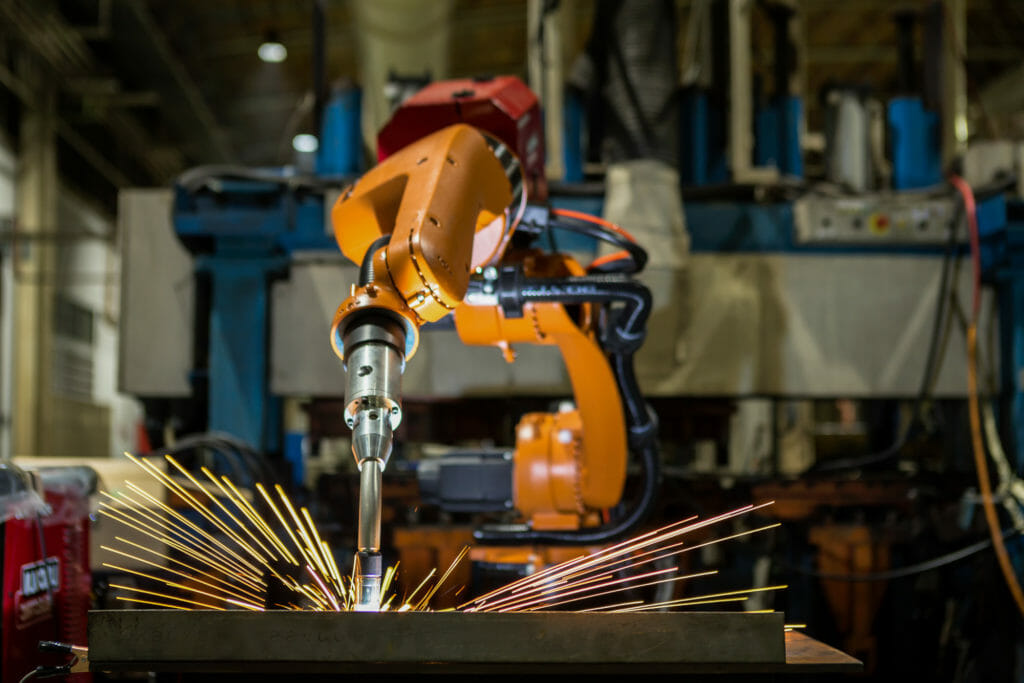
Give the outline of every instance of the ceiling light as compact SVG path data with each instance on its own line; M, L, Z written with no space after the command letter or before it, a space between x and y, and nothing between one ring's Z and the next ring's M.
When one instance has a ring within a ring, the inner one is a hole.
M312 134L297 134L293 139L293 148L297 151L303 153L312 153L317 151L318 147L318 138Z
M284 61L287 57L287 49L280 41L274 32L268 32L263 42L258 49L258 56L262 61L270 63L279 63Z

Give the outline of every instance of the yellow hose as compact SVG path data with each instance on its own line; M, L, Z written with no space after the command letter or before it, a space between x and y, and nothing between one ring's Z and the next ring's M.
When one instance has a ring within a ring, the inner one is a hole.
M1024 595L1005 546L997 513L993 500L989 472L982 437L977 380L977 331L976 324L973 320L968 327L967 334L969 413L973 451L985 515L1001 571L1020 612L1024 617Z

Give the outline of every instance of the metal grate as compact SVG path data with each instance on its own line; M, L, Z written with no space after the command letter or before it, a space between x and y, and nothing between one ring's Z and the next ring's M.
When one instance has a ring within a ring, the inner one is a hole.
M94 366L91 347L83 344L59 337L55 337L54 342L53 367L53 389L56 394L70 398L82 400L92 400L93 396L94 372Z

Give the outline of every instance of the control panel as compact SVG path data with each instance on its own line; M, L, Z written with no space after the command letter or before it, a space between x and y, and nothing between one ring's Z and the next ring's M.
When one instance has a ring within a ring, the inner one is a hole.
M933 245L946 243L957 216L955 200L949 197L939 197L931 195L901 193L841 197L809 196L801 198L794 203L795 241L799 244L848 244L862 246L875 245L882 246L898 244L909 245Z

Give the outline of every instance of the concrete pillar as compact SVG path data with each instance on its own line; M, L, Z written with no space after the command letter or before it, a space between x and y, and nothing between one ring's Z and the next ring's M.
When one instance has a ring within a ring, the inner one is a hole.
M968 118L966 73L967 33L966 0L944 0L945 18L943 86L944 102L942 116L942 161L944 169L954 160L960 158L966 152L968 137Z
M562 180L565 175L563 126L564 122L564 91L566 79L566 64L573 55L568 54L567 46L573 46L575 39L574 26L568 19L575 7L567 7L564 1L544 14L544 0L527 0L527 60L529 86L540 98L544 112L546 159L546 174L549 179Z
M363 109L362 124L364 144L375 153L377 133L390 116L388 101L384 91L390 72L403 76L429 74L434 81L448 78L450 18L454 0L438 0L427 3L416 0L351 0L359 49L360 78L363 91Z
M54 232L57 224L56 93L51 80L41 73L22 73L23 81L37 87L35 105L25 108L21 121L16 196L16 227L27 239L17 241L14 248L15 281L14 292L14 367L13 433L15 455L40 455L44 430L44 404L52 395L50 371L52 348L53 288L47 284L56 267L55 247L53 240L31 239L34 234Z

